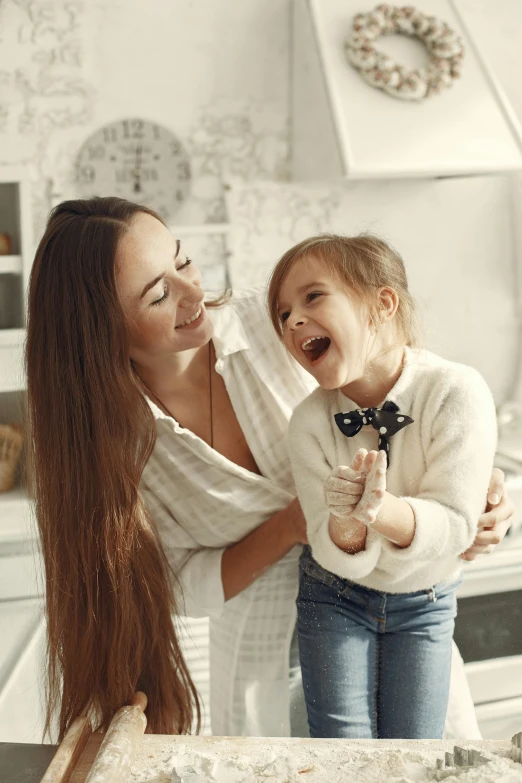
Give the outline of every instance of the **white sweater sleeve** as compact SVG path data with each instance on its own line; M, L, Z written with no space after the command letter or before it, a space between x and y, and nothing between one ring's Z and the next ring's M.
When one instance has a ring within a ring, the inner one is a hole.
M307 426L311 418L316 426L321 414L319 408L316 416L311 416L299 405L295 411L290 422L289 437L289 451L297 493L307 524L307 533L313 556L322 567L343 578L356 580L369 574L374 568L379 558L381 550L381 537L372 530L368 531L365 549L355 554L350 554L337 547L329 535L329 512L324 502L323 485L328 475L335 466L329 464L318 438Z
M225 548L217 548L201 547L184 528L177 523L170 512L151 490L142 485L140 489L145 501L147 510L158 531L167 560L172 570L171 576L179 613L192 618L205 617L220 617L225 603L221 569L221 562Z
M426 406L424 426L428 428L425 453L426 469L415 497L402 497L413 509L415 520L414 537L409 547L400 548L383 538L383 554L402 560L433 560L462 553L471 545L476 534L478 519L485 507L489 482L496 448L497 434L495 406L490 390L478 372L467 367L468 372L459 374L444 391L444 395Z

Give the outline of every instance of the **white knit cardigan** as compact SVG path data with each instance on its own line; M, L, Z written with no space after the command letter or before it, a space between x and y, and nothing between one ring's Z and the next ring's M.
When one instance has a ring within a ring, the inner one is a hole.
M491 393L481 375L473 368L445 360L427 351L407 350L402 374L386 398L399 406L399 410L415 420L390 438L390 463L387 473L387 491L409 503L415 514L415 531L411 545L399 548L370 528L364 551L351 555L334 545L328 531L329 514L323 498L323 484L331 470L340 465L349 465L358 448L377 449L378 433L371 425L364 426L357 435L347 438L334 422L334 414L360 408L339 390L317 389L296 408L290 423L289 442L291 461L298 494L307 521L308 535L314 558L329 571L373 589L394 593L414 592L458 577L462 562L458 556L470 546L476 534L478 518L484 509L496 446L497 433L495 407Z

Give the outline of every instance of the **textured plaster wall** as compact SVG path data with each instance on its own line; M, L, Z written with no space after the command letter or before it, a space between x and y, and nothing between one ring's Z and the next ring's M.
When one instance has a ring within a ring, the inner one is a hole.
M232 221L230 244L236 283L244 284L259 277L259 250L263 248L262 267L268 269L285 246L319 230L353 231L366 226L382 232L407 254L413 287L427 318L427 345L474 364L486 375L500 403L512 391L518 341L513 216L519 213L503 185L485 178L478 186L426 183L419 198L418 183L372 183L322 187L319 201L316 186L287 186L290 41L290 0L133 0L0 0L0 163L27 163L31 171L35 236L39 237L49 208L61 199L75 196L74 161L82 142L102 124L127 116L141 116L165 125L180 136L190 153L193 173L192 193L179 216L179 222L194 223ZM516 0L498 0L493 10L488 0L458 0L458 5L517 113L522 117L521 56L518 33L522 28L522 5ZM192 253L206 266L209 287L222 281L224 275L208 275L222 266L225 248L221 236L190 239ZM272 209L244 211L257 200L272 202ZM231 184L226 206L222 182ZM244 199L243 183L247 183L250 202ZM273 182L283 183L276 193ZM466 199L459 199L464 186Z

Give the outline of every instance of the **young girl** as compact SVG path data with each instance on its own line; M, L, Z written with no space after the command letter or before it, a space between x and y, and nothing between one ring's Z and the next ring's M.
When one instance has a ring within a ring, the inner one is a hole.
M350 238L326 235L306 240L285 253L271 276L268 296L272 322L290 353L317 381L320 386L296 408L290 423L289 449L298 495L306 518L309 543L301 559L301 578L297 603L299 647L311 737L441 738L448 700L452 639L461 567L459 557L474 538L478 516L484 504L496 445L496 418L493 398L483 378L472 368L443 359L427 351L416 350L415 314L401 257L383 241L367 235Z

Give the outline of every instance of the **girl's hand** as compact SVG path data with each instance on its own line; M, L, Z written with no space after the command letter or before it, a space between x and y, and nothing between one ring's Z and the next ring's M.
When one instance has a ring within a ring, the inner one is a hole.
M339 466L333 470L326 480L324 486L324 501L331 514L338 518L348 518L361 500L365 484L367 471L362 470L367 453L366 449L360 449L356 454L350 466Z
M387 462L386 453L382 450L377 451L370 451L366 456L361 470L367 471L365 482L364 490L359 502L352 513L353 517L366 525L371 525L376 520L383 503L383 500L386 489L386 480Z
M512 519L515 508L511 499L505 490L504 482L505 478L502 470L494 467L488 491L488 500L485 511L479 519L478 533L471 547L460 556L463 560L472 561L480 554L489 554L499 542L502 541L512 523Z

